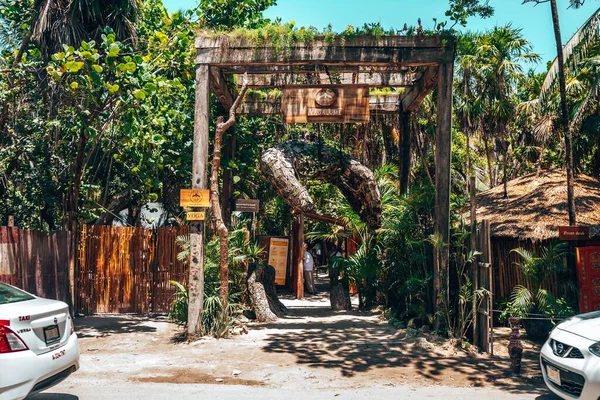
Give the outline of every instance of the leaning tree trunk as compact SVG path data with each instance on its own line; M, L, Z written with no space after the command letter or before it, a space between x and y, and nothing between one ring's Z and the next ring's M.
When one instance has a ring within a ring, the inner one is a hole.
M381 225L381 215L382 211L381 196L376 180L371 170L350 156L326 145L321 142L314 143L292 140L271 148L264 152L260 161L260 169L266 180L273 184L282 198L297 212L309 213L315 211L315 205L306 187L301 184L299 178L317 179L331 183L338 187L348 201L352 208L371 229L378 229Z
M220 205L219 196L219 184L218 180L221 158L221 148L223 135L226 130L233 126L236 120L236 110L239 106L244 96L247 89L247 79L244 75L244 83L238 96L230 109L228 120L224 122L222 115L217 118L216 130L210 182L210 199L213 221L216 231L219 237L220 247L220 294L223 310L227 313L228 301L229 270L228 265L228 229L224 222Z
M275 268L269 265L262 265L250 264L248 273L247 284L253 309L255 313L258 322L271 322L276 320L287 313L287 308L280 302L276 293L275 280Z

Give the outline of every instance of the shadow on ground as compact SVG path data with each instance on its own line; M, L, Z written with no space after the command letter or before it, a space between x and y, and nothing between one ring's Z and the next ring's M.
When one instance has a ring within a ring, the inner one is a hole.
M98 315L91 317L81 317L75 319L75 326L77 334L79 338L96 337L100 337L114 334L135 333L149 333L156 332L156 327L150 325L151 322L164 322L168 320L164 317L151 318L138 316L120 315L108 315L104 316Z
M355 311L343 312L334 312L327 307L290 307L290 314L274 323L262 324L252 327L252 329L275 329L265 339L264 352L294 355L297 363L314 368L338 369L343 377L351 377L367 371L389 368L394 368L390 373L407 381L424 378L433 383L466 385L478 387L489 386L500 388L507 393L524 394L546 394L542 380L538 378L537 355L525 353L523 364L529 375L536 378L513 377L510 372L510 360L458 351L454 354L447 355L455 350L440 349L447 341L431 335L425 335L429 343L424 346L414 345L418 338L407 336L405 332L396 331L388 324L379 322L372 314ZM546 400L551 398L539 397Z

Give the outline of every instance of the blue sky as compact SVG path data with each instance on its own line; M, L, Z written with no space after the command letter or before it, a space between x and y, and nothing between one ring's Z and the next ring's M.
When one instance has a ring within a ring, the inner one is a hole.
M425 28L433 28L432 18L436 17L438 22L446 20L444 13L448 6L448 0L277 0L277 5L267 10L265 14L272 19L279 17L285 22L293 20L298 27L312 25L320 29L331 23L335 31L341 31L349 25L361 26L365 23L379 22L386 28L401 29L405 22L411 25L417 25L417 18L421 18ZM467 28L473 31L482 31L497 25L512 23L513 26L522 28L524 36L533 43L534 51L541 55L544 61L550 61L556 56L549 3L535 6L531 3L522 5L522 0L491 0L490 4L495 7L495 15L488 19L470 18ZM558 0L563 42L567 41L580 25L586 21L600 5L599 1L589 0L579 10L567 9L568 0ZM194 0L163 0L164 5L171 11L191 8L198 3ZM545 71L545 62L535 68L540 71Z

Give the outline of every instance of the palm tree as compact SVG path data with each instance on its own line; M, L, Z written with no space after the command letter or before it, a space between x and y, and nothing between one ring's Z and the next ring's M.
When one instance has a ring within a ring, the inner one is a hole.
M476 64L476 73L481 85L480 98L482 109L483 132L489 164L491 165L489 141L498 137L503 155L503 172L504 196L507 197L508 163L508 135L510 122L515 113L516 105L513 94L514 90L519 78L523 76L523 68L520 62L539 62L539 55L531 52L532 48L531 43L523 37L521 30L508 25L496 28L478 37L475 50ZM495 184L491 176L491 185Z
M560 117L558 128L563 131L565 144L565 160L567 180L567 201L569 220L570 225L576 225L576 212L573 186L574 174L572 136L567 99L565 64L565 58L570 58L578 47L578 55L585 51L592 38L598 35L598 23L600 16L600 9L579 29L563 49L557 5L555 0L523 0L523 3L533 2L537 4L550 2L557 52L557 56L548 72L539 98L543 100L547 91L553 86L558 76L558 80L560 99ZM585 0L569 0L569 7L578 8L584 4ZM592 89L590 98L597 98L599 89ZM579 115L576 121L581 122Z

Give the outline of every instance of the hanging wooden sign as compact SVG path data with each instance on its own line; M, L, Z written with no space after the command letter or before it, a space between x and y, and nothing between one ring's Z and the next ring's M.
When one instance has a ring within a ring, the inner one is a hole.
M254 213L259 212L259 200L251 199L236 199L234 205L234 211L243 212L252 212Z
M180 207L197 207L206 208L210 206L210 191L207 189L180 189Z
M282 107L283 119L285 123L338 123L365 122L370 120L369 101L369 86L341 85L313 85L315 86L291 87L284 87L282 91Z
M559 226L559 239L567 241L572 240L590 240L590 228L585 226Z

